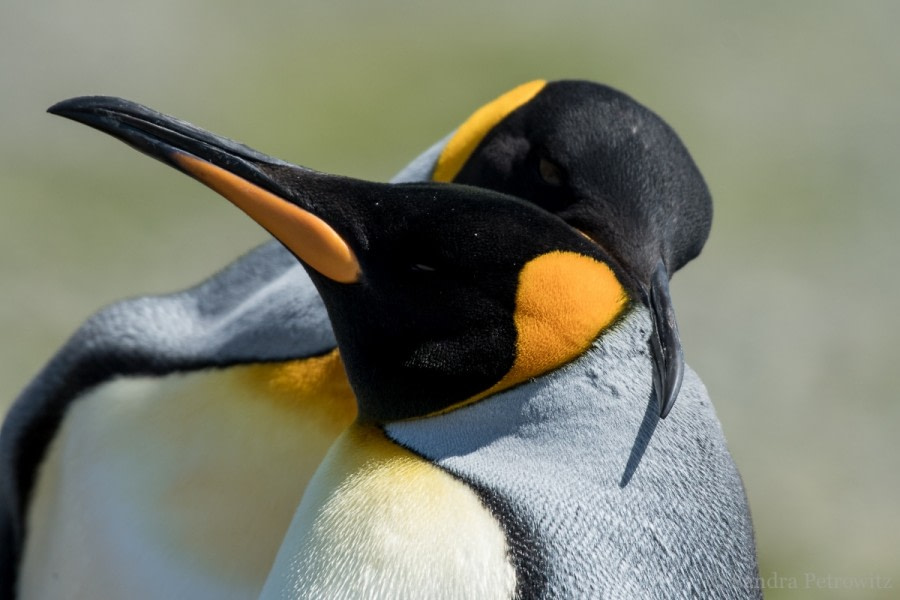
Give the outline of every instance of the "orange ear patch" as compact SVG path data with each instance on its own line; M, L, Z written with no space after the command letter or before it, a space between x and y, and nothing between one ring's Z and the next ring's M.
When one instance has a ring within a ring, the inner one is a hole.
M594 259L574 252L554 251L537 257L528 262L520 272L514 316L517 334L516 353L513 365L503 378L488 389L468 399L433 414L442 414L469 404L560 367L584 353L601 333L609 327L628 306L629 296L609 266Z
M432 177L432 181L449 182L453 180L479 144L491 129L512 112L529 101L547 85L545 80L536 80L518 86L480 108L465 121L448 142L438 159Z
M627 294L612 271L607 265L578 253L557 251L542 255L527 263L520 274L514 317L517 331L516 358L510 371L491 390L498 391L557 368L582 354L592 343L621 313L627 303Z

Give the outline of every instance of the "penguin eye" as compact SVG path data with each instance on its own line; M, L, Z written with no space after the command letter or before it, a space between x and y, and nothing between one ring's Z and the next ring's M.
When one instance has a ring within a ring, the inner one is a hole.
M548 184L554 186L560 186L563 182L563 176L562 169L556 164L545 158L540 158L538 167L541 178Z

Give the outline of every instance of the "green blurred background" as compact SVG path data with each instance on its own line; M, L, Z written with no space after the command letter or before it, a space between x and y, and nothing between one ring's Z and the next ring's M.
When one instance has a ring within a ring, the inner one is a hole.
M478 106L520 82L536 78L587 78L617 86L660 113L681 135L710 183L716 203L714 231L703 255L676 277L673 286L688 361L706 381L744 477L755 518L763 576L769 598L895 598L900 587L900 462L898 382L900 180L900 2L613 3L561 1L527 4L466 0L430 5L408 1L244 2L6 0L0 7L0 331L0 410L11 400L83 319L102 305L126 296L172 291L196 282L266 238L248 219L196 183L94 131L43 113L55 101L80 94L120 94L283 158L328 171L384 180Z

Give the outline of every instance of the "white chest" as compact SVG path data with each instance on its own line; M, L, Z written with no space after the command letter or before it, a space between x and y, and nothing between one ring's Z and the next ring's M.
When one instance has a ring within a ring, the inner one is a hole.
M386 439L380 429L356 425L340 437L313 478L292 523L261 597L265 599L302 598L512 598L517 582L502 529L471 488L430 463Z
M354 419L353 400L348 387L329 384L330 376L342 373L336 360L325 358L278 365L249 366L162 377L117 379L92 390L73 403L41 467L29 511L28 534L19 583L22 598L127 598L256 599L307 483L335 438ZM303 386L304 376L316 385Z

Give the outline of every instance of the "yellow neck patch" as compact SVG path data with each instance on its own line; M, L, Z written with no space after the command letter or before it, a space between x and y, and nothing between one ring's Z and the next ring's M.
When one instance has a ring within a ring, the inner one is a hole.
M477 110L462 124L444 148L436 163L432 179L438 182L449 182L453 180L479 144L491 129L512 112L529 101L545 87L546 81L536 80L518 86Z
M464 401L432 414L442 414L471 403L553 370L581 355L605 329L609 327L628 305L628 295L609 266L594 259L574 252L554 251L537 257L526 264L520 273L514 316L517 334L516 355L513 366L502 379L488 389Z
M249 385L264 392L262 396L290 410L304 415L336 435L351 423L357 416L356 400L348 380L338 348L324 355L284 362L252 365L239 370Z

